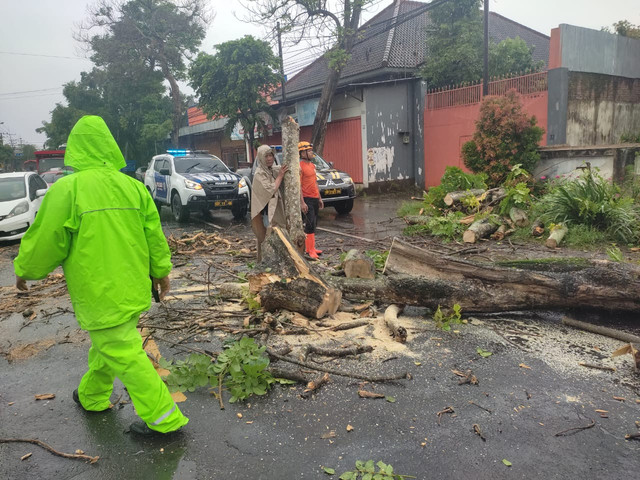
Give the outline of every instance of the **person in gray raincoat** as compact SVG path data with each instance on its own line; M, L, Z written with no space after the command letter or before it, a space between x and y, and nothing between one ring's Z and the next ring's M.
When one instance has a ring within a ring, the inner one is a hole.
M257 261L261 262L261 245L266 236L268 227L279 226L285 227L286 223L284 208L283 195L279 189L288 166L274 166L275 158L273 150L268 145L263 145L258 148L256 162L258 162L252 184L251 207L251 223L252 229L257 238Z

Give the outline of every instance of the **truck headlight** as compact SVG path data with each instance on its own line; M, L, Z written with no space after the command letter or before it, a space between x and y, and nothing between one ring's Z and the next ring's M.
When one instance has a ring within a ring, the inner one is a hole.
M344 177L343 176L343 181L345 184L349 184L353 183L352 180L352 178L348 176Z
M10 218L19 215L23 214L29 211L29 205L27 201L23 201L16 205L11 211L5 218Z
M198 190L202 190L203 188L201 184L190 180L185 179L185 187L188 189Z
M243 177L238 183L239 190L240 189L245 188L247 185L246 181Z

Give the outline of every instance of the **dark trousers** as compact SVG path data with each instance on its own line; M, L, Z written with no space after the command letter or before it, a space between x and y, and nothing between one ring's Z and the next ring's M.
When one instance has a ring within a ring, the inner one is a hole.
M319 210L319 198L304 197L304 203L308 206L308 210L306 214L303 213L303 217L304 229L305 234L311 234L315 233L317 222L317 218Z

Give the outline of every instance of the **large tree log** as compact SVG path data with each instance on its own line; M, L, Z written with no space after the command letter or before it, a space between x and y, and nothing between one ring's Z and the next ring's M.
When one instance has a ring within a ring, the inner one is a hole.
M579 259L558 260L550 259L499 264L485 264L439 255L407 244L395 238L385 266L384 276L375 280L351 279L333 277L327 281L340 289L345 298L353 300L373 299L382 303L414 305L429 307L460 305L465 312L494 312L524 310L579 309L583 308L607 311L640 312L640 267L625 263Z
M307 317L318 319L327 314L332 315L338 310L342 296L341 291L328 285L318 276L314 273L308 263L294 246L283 230L278 227L274 227L263 243L263 259L254 274L248 275L249 287L252 293L259 293L262 307L267 311L285 309L303 314Z
M300 170L298 149L299 135L299 126L291 117L287 117L282 123L283 165L288 165L290 169L285 173L284 182L284 199L283 197L286 220L286 227L289 237L293 243L300 252L304 252L305 239L305 235L303 227L301 210L300 179Z

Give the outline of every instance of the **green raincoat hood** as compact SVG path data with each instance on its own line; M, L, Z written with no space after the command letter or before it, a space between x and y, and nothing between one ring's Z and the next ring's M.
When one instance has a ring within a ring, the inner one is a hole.
M124 158L116 142L103 119L98 116L83 116L76 124L70 133L64 158L64 164L78 171L106 166L118 170L126 166Z

